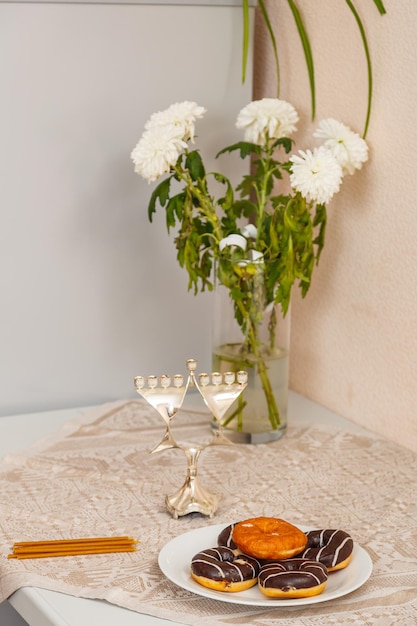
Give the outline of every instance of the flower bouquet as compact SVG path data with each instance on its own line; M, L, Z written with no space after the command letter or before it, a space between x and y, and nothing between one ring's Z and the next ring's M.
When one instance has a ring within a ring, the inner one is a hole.
M276 349L277 307L284 317L288 313L293 285L298 285L304 298L309 289L314 267L318 262L325 242L326 218L326 205L339 189L345 174L353 174L368 159L368 149L365 141L345 125L333 119L322 120L314 134L319 143L316 147L293 153L292 135L300 118L291 103L278 99L267 98L249 103L238 115L236 126L244 132L244 140L221 149L216 157L237 151L241 158L250 160L250 166L235 189L226 176L218 172L206 172L200 152L195 146L195 124L207 111L193 101L174 104L164 111L154 113L146 124L144 132L131 155L137 173L151 183L162 178L151 194L148 209L150 221L159 205L165 209L168 232L174 227L178 263L188 271L190 289L196 294L206 289L211 290L216 281L227 292L242 338L232 357L225 358L228 368L253 369L262 392L270 430L279 430L282 419L270 378L269 363ZM241 406L226 419L239 430L244 429L243 417L246 393L250 393L250 384L241 397ZM262 338L259 331L267 316L267 338ZM210 186L214 188L223 192L215 195Z

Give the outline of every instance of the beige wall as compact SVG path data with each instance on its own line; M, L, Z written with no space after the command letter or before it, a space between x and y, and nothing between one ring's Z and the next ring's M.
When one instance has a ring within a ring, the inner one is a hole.
M367 32L373 61L374 79L373 111L367 138L370 148L370 160L362 171L346 179L340 193L328 207L329 217L326 246L306 300L294 297L292 313L291 387L348 418L417 451L417 211L416 207L417 125L417 47L415 42L416 0L386 1L387 14L381 18L371 0L357 4ZM299 0L298 5L304 17L314 52L317 87L317 121L324 117L335 117L362 133L366 107L366 76L363 50L356 25L346 3L329 0L314 2ZM311 130L308 81L300 44L287 3L266 0L278 39L282 75L280 96L294 104L303 120L298 138ZM263 27L257 24L255 96L275 96L276 84L272 56Z

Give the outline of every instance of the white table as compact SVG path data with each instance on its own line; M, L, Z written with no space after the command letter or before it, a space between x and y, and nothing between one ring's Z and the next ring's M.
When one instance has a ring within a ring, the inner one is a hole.
M102 601L79 598L60 593L38 588L24 587L15 592L8 601L30 626L81 626L95 624L102 626L149 626L174 625L179 623L129 611ZM65 422L85 411L86 407L13 416L0 418L0 457L23 448L59 429ZM335 425L348 431L357 432L368 432L360 427L295 393L290 392L289 413L289 421L301 426L313 423ZM0 610L0 623L3 625Z

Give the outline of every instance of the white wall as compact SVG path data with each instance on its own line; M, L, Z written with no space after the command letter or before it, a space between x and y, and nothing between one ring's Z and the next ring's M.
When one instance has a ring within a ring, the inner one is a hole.
M135 374L185 372L185 358L196 357L203 369L210 368L210 298L187 293L187 276L178 266L171 236L167 235L162 211L151 226L148 222L146 208L152 188L135 174L129 156L150 114L179 100L195 100L209 110L198 129L204 154L212 158L219 149L238 139L233 125L239 109L251 99L251 82L242 87L240 79L242 25L240 2L235 0L235 6L158 6L123 4L82 4L0 3L0 73L3 91L0 100L1 147L0 154L0 204L1 210L0 245L0 415L95 403L134 394L132 381ZM220 167L228 174L241 165L225 166L227 156Z
M415 272L417 264L417 213L415 209L417 128L416 121L417 79L415 25L417 21L417 2L385 0L387 14L381 18L373 2L355 2L365 25L373 61L374 79L373 110L367 140L370 147L370 160L363 170L344 182L341 193L330 203L326 245L309 294L303 302L295 297L292 315L291 383L294 389L362 425L417 450L417 286ZM357 27L346 3L323 0L318 3L302 0L298 3L310 36L315 58L317 85L317 120L331 116L343 121L362 133L366 107L366 79L364 54ZM291 14L286 4L267 0L275 30L279 33L282 79L281 96L292 102L303 116L301 134L311 131L308 83L302 52ZM257 64L257 95L275 95L275 79L271 53L264 30L260 28Z

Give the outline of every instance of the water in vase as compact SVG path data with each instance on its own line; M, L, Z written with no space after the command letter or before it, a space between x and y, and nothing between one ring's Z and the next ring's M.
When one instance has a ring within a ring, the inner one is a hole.
M245 390L239 398L227 412L224 421L227 428L249 433L259 433L266 432L271 430L265 396L260 379L256 371L254 359L249 355L242 356L242 343L229 343L219 346L213 353L213 369L222 373L229 371L246 370L248 374L248 384ZM285 429L286 425L288 397L289 359L288 351L279 347L262 355L267 367L272 389L279 409L281 423L278 430ZM243 412L238 411L239 405L244 404ZM228 422L229 417L235 413L234 418Z

